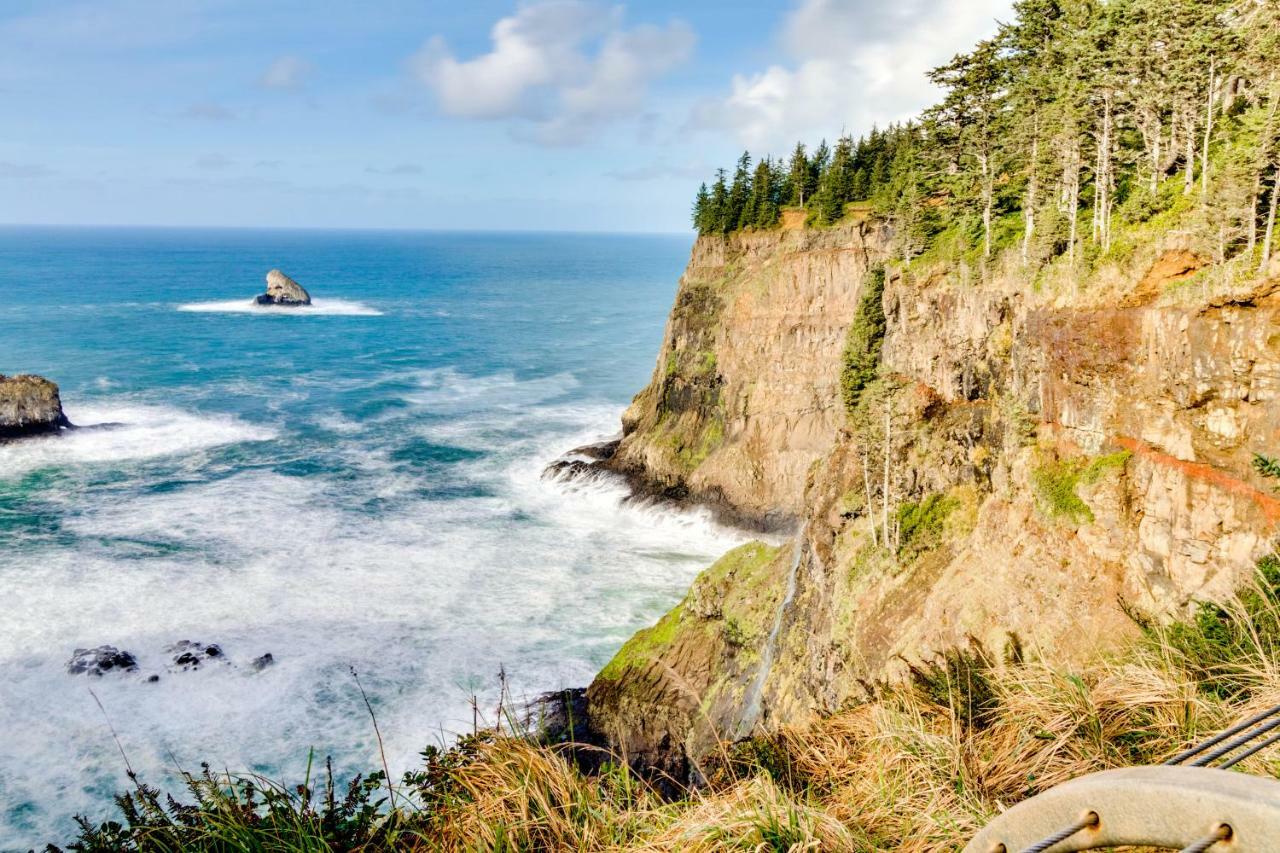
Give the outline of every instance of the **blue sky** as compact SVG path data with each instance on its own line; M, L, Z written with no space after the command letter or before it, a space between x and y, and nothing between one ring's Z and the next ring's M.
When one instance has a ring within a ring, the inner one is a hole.
M1009 0L795 0L791 3L546 0L495 2L265 0L0 0L0 223L659 231L687 231L689 204L698 182L749 146L754 153L786 153L797 138L811 141L910 117L933 98L922 73L995 30L995 21L1009 18Z

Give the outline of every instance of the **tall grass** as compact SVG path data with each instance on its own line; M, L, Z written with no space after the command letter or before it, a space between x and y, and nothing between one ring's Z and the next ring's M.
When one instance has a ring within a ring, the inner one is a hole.
M1075 671L1043 661L995 660L977 650L960 651L917 671L911 683L883 689L878 699L803 726L724 746L708 771L709 784L671 801L619 763L591 761L600 769L586 775L572 758L580 746L542 747L525 737L476 732L448 750L428 748L422 766L391 786L381 771L339 786L327 764L314 787L310 776L292 789L256 776L204 773L188 777L184 802L141 784L118 800L120 818L96 825L84 819L71 851L680 851L956 850L999 810L1068 779L1103 768L1157 762L1191 743L1280 700L1280 560L1263 560L1257 582L1228 605L1202 605L1190 620L1166 626L1144 624L1139 638ZM1265 751L1238 766L1246 772L1275 775L1280 763Z

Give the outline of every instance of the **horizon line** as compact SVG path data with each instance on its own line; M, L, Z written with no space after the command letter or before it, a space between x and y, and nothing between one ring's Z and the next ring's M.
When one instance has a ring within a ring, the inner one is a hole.
M495 234L538 234L620 236L697 236L692 228L686 231L629 231L597 229L473 228L418 227L410 226L365 226L221 225L130 223L40 223L0 222L0 229L86 229L186 230L359 232L384 233Z

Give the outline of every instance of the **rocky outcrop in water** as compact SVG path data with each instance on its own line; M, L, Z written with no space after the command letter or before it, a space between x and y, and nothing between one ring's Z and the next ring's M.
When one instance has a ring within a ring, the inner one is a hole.
M172 656L172 667L177 670L184 671L198 670L202 666L214 662L228 663L222 650L218 644L205 644L187 640L182 640L169 647L166 651Z
M141 664L138 655L111 645L104 645L89 649L76 648L66 666L68 674L75 675L85 674L98 677L110 672L134 673L139 671ZM215 664L231 667L237 666L227 655L219 644L213 643L207 644L195 641L182 640L165 648L164 653L167 660L165 667L171 673L195 672ZM275 664L274 656L269 652L251 660L247 667L255 672L260 672ZM153 673L144 679L147 684L161 681L160 675Z
M74 675L81 674L98 677L110 672L136 672L138 668L137 659L133 654L109 645L103 645L92 649L76 648L67 664L67 673Z
M255 302L260 305L270 305L292 307L297 307L310 305L312 301L308 292L294 280L277 269L272 269L266 276L267 292L256 297Z
M53 433L72 426L62 409L58 385L40 376L28 375L6 376L0 373L0 440Z

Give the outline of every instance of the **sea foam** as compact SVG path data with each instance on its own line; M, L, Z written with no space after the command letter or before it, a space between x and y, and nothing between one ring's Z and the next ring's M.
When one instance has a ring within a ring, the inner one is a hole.
M294 306L260 305L252 300L231 300L185 303L177 306L177 310L186 312L209 313L233 313L268 316L292 316L296 317L317 316L382 316L382 312L359 301L327 298L317 298L308 306Z
M260 463L215 476L200 468L172 488L149 488L157 473L134 472L130 485L78 502L61 521L62 541L26 550L22 570L5 572L8 619L0 628L0 664L14 675L0 698L0 720L27 736L0 742L0 802L57 803L56 814L31 812L32 829L0 817L0 827L34 844L75 810L105 818L108 794L129 785L111 735L87 687L96 691L134 766L148 784L176 785L175 767L196 768L200 762L300 779L311 747L346 774L378 766L377 744L349 669L354 666L375 702L393 774L415 766L420 749L471 728L473 695L485 721L494 718L498 667L506 667L517 698L562 686L586 684L618 645L676 601L696 571L745 538L698 511L632 506L622 482L608 478L561 483L542 477L544 467L568 448L602 438L617 428L618 405L571 398L578 382L568 373L522 379L509 372L471 377L451 369L408 373L375 386L400 403L391 420L344 415L322 453L333 472L294 476ZM212 443L261 440L276 435L272 429L165 408L121 404L71 410L73 421L126 420L133 426L71 434L25 447L24 455L60 454L56 466L168 454L177 473ZM138 655L140 672L89 680L64 672L72 648L110 643ZM170 673L164 647L180 639L220 643L234 665ZM451 463L446 485L437 470L406 462L400 450L424 439L432 446L487 448ZM254 673L248 662L269 651L278 663ZM0 461L0 478L17 463Z
M69 419L80 428L53 435L0 444L0 480L44 468L100 463L117 464L128 461L187 454L203 449L241 442L270 440L276 433L273 429L249 424L225 415L201 415L170 407L121 402L104 404L67 406L66 411Z

